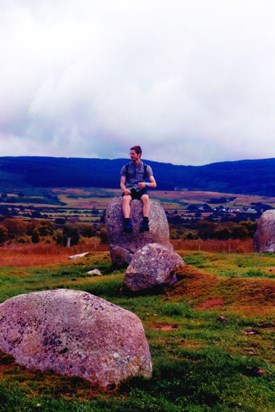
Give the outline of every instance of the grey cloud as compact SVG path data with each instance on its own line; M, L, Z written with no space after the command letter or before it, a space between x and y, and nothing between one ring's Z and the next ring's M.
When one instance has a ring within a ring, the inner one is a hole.
M5 145L0 146L0 155L58 155L89 157L127 157L129 146L140 143L144 148L144 156L151 159L179 164L203 164L216 161L275 156L275 119L273 113L275 99L273 75L275 68L274 52L275 32L273 21L275 6L273 0L241 0L237 2L212 0L191 2L187 0L131 0L95 0L47 1L15 0L11 2L5 1L0 20L0 52L3 62L0 72L0 104L3 109L0 114L0 139L5 139Z

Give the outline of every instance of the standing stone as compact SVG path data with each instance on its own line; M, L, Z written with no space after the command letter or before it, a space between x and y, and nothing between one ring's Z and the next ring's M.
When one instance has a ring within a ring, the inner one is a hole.
M149 219L149 225L150 231L141 233L139 230L143 215L142 214L142 202L139 200L131 200L131 218L133 225L133 233L123 233L123 224L124 220L121 208L122 199L121 195L112 199L108 206L106 213L106 223L110 247L110 254L113 265L118 266L126 266L130 263L135 252L147 244L154 243L158 243L172 251L172 246L169 240L169 227L166 215L164 209L158 201L150 199L151 205Z
M255 233L253 241L254 245L254 250L257 252L275 252L275 210L268 210L263 213L258 221L257 229Z
M85 292L62 289L57 290L37 292L17 296L9 299L0 305L0 350L13 356L18 364L41 370L52 370L61 374L81 377L90 381L93 385L104 388L115 385L132 377L140 375L147 378L151 376L152 366L149 348L140 319L133 313L110 303L105 300Z
M160 286L171 285L177 281L175 274L176 270L180 270L184 267L184 263L182 259L177 253L168 251L164 246L154 243L145 246L136 252L131 262L126 271L123 283L122 290L128 292L139 292L155 288Z

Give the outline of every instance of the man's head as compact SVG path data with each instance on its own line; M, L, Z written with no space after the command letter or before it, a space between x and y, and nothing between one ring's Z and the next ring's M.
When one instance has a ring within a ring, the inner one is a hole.
M142 150L140 146L137 145L130 148L130 157L132 161L136 162L140 160L142 154Z

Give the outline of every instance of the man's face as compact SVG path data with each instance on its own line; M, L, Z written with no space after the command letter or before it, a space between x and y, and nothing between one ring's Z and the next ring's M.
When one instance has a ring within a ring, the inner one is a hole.
M130 156L131 160L135 162L139 160L141 156L141 155L136 153L134 150L130 150Z

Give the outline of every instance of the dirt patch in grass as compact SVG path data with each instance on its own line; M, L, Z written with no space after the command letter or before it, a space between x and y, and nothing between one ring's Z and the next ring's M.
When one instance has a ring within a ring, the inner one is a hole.
M213 299L210 299L203 302L196 306L195 305L195 309L201 310L205 310L209 309L216 308L220 307L224 305L224 300L221 298L217 298Z
M163 323L159 323L161 324L156 324L152 325L151 329L154 330L166 331L170 331L178 328L180 326L176 324Z
M197 349L206 347L206 343L202 342L198 342L187 340L184 339L181 344L182 347L190 349Z

